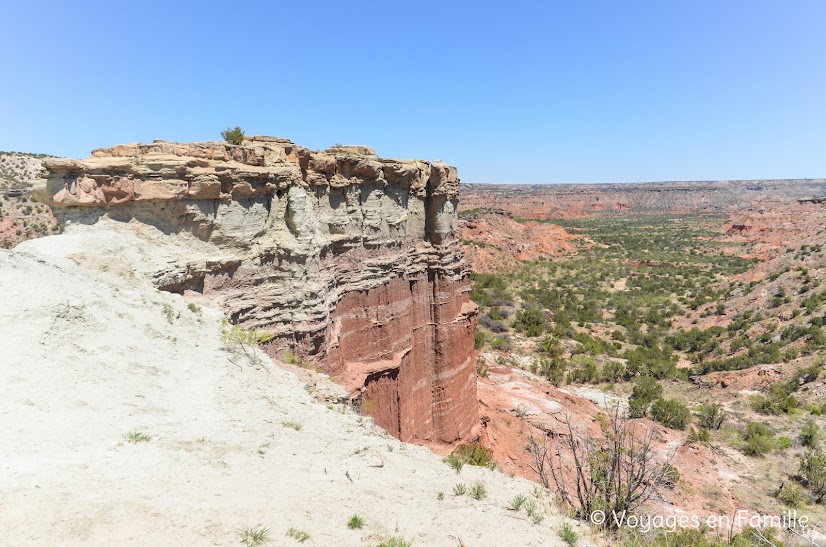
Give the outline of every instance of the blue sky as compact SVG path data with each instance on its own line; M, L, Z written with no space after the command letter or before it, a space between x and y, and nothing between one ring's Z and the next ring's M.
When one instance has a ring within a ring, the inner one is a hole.
M826 1L715 0L488 2L211 2L42 2L7 1L0 9L0 148L83 157L93 148L156 139L186 141L215 139L226 126L240 124L248 134L280 135L313 149L337 143L369 144L384 156L441 159L458 166L465 182L542 183L826 177Z

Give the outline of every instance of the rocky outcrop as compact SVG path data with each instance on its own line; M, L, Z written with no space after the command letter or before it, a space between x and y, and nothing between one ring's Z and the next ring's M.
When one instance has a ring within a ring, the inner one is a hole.
M568 233L563 227L543 222L516 222L510 213L497 209L478 209L463 214L460 220L458 234L464 245L466 258L475 273L491 273L513 271L519 261L532 261L551 258L576 252L575 237Z
M159 141L96 150L85 160L50 159L43 162L49 176L40 196L51 203L60 222L70 227L96 224L103 217L161 232L176 242L176 247L193 250L136 266L161 289L181 293L198 292L220 305L232 322L273 335L266 349L273 354L290 351L313 361L349 388L364 411L401 440L426 443L453 443L467 438L478 421L473 342L477 308L469 300L469 273L454 233L457 222L458 175L455 168L443 163L379 158L371 148L339 146L323 151L310 151L285 139L252 136L239 146L218 142L184 144Z

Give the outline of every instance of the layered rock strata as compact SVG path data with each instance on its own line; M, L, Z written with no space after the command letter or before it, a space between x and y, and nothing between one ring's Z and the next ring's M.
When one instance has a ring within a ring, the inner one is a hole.
M338 146L324 151L313 151L274 137L251 137L238 146L220 142L182 144L159 141L96 150L86 160L48 159L44 163L48 178L42 194L64 226L95 224L103 217L160 230L179 248L199 249L140 267L160 289L176 292L198 291L220 305L232 322L270 333L274 337L266 349L273 353L291 351L313 361L350 389L364 412L373 416L377 423L404 441L449 444L466 439L478 422L473 341L477 309L469 300L469 273L454 233L457 222L458 175L455 168L441 162L378 158L370 148Z

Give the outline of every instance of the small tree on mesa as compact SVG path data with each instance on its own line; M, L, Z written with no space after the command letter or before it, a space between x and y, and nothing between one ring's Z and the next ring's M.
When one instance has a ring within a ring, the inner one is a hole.
M222 137L223 137L225 141L231 144L238 145L242 144L245 134L243 130L238 126L232 128L228 128L220 133Z

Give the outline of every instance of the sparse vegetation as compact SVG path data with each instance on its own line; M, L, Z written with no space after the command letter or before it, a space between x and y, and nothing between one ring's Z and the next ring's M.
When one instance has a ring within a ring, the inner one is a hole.
M563 541L570 546L575 546L578 540L578 535L571 524L565 521L560 527L558 534Z
M467 464L475 466L490 468L494 468L495 464L493 461L493 451L481 445L477 440L468 444L460 445L451 456Z
M358 515L354 514L347 522L347 527L354 530L363 528L365 524L364 520Z
M819 445L823 438L823 433L820 427L816 424L814 420L808 419L801 430L800 441L803 447L814 448Z
M522 494L516 494L512 499L508 507L511 511L519 511L527 500L526 496Z
M597 509L609 512L633 511L653 496L668 481L669 465L655 462L653 447L653 431L650 430L641 437L630 432L628 416L618 406L606 413L600 414L599 419L604 439L597 439L574 427L569 414L566 418L566 431L564 435L558 436L554 445L550 445L545 437L541 441L530 437L527 449L532 457L534 470L545 487L553 487L562 503L580 519L585 520ZM614 477L609 482L601 477ZM605 522L605 526L612 527L612 522Z
M222 342L229 353L237 357L242 357L246 359L249 364L257 367L263 363L257 346L259 342L259 336L257 332L252 330L247 330L238 325L224 321L222 328ZM238 365L238 363L231 360L234 364Z
M241 543L247 547L256 547L271 542L271 534L270 529L259 525L257 526L243 529L239 533Z
M467 487L464 483L456 483L453 488L453 492L454 496L462 496L466 494L468 490Z
M282 421L282 426L292 429L296 431L300 431L302 429L303 425L299 422L292 420L284 420L286 421Z
M293 527L290 527L287 532L286 535L294 539L300 543L303 543L311 538L311 535L307 531Z
M123 435L123 436L126 441L135 444L143 442L149 442L152 438L152 436L144 431L135 430Z
M755 422L749 422L743 434L744 445L743 448L744 453L750 456L763 456L775 448L775 442L772 431L766 424Z
M700 405L698 409L698 420L700 425L707 430L719 430L724 422L726 417L726 413L721 403L711 403L704 405Z
M778 490L775 497L776 497L778 501L791 508L801 508L806 505L807 497L800 485L793 481L785 481Z
M477 481L470 487L469 492L470 496L477 500L481 500L488 496L488 492L486 486L481 481Z
M444 458L443 461L446 463L459 474L464 466L464 460L458 456L454 453Z
M689 409L682 402L675 399L667 399L661 398L653 403L650 410L652 418L656 421L668 427L681 430L686 428L690 421L691 415Z
M383 542L378 545L378 547L412 547L412 541L407 540L400 536L394 536L384 540Z
M817 503L821 503L826 497L826 451L821 447L816 447L808 450L801 459L800 465L799 476L801 481L813 494Z

